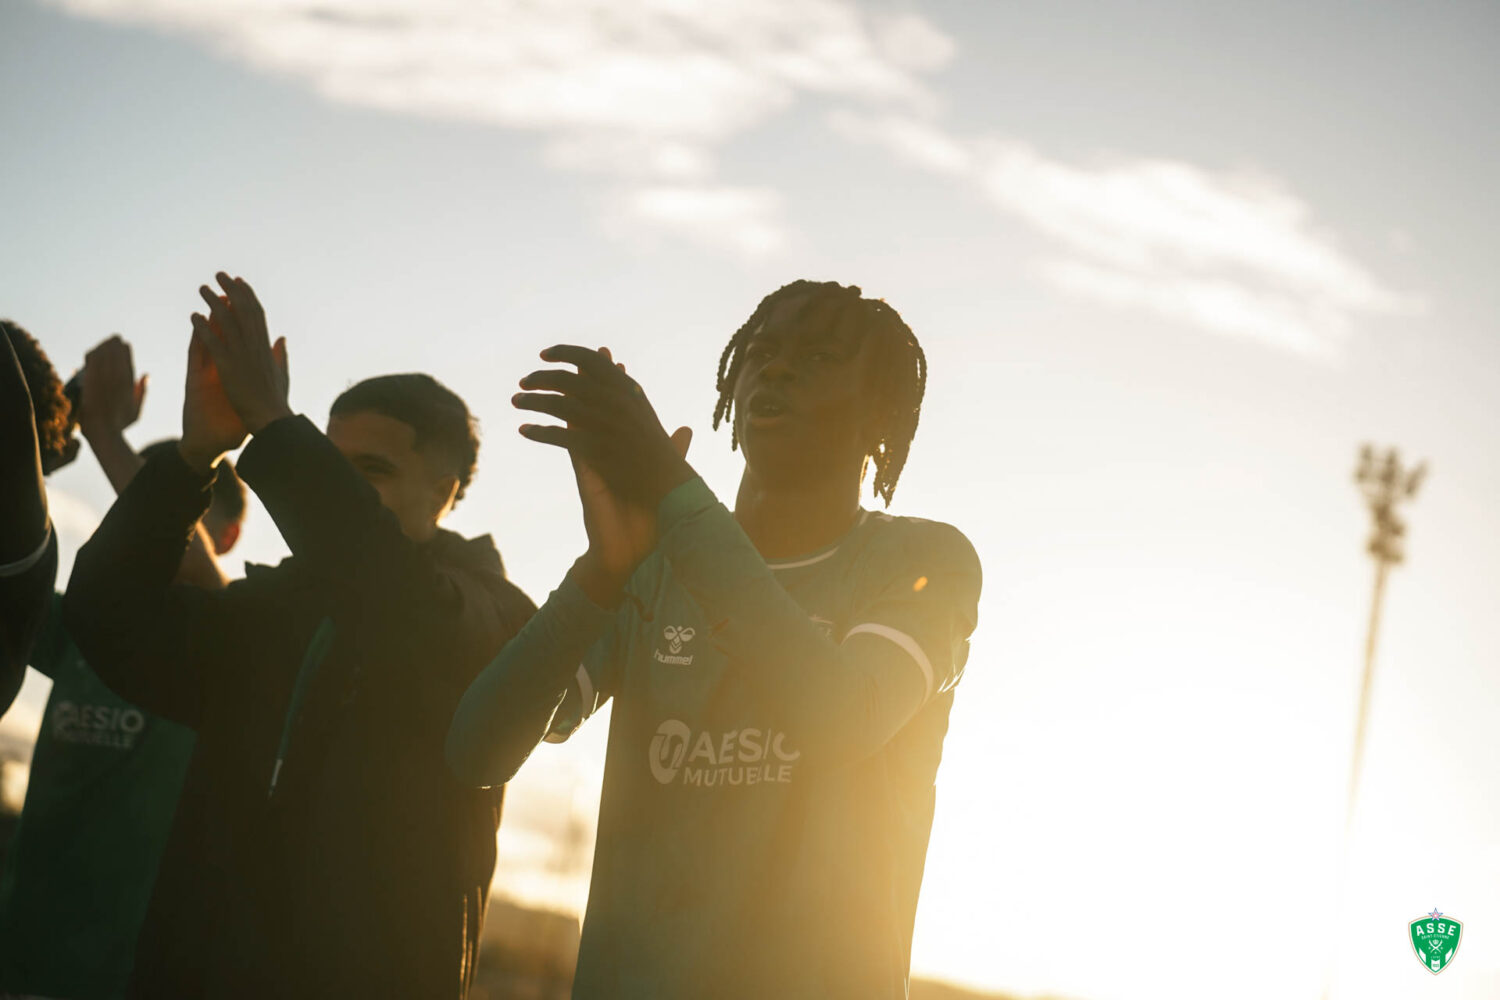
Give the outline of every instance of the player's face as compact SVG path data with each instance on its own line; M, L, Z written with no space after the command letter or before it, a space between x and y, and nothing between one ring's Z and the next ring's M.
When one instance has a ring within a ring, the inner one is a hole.
M735 428L749 468L766 481L796 481L849 474L857 480L866 455L879 437L872 418L867 373L871 357L859 329L857 308L840 310L837 302L800 297L780 304L745 344L743 363L734 388Z
M416 433L410 425L379 413L364 411L330 418L326 435L380 496L381 502L397 516L404 534L416 541L425 541L435 534L438 521L451 506L457 479L431 467L426 456L416 448Z

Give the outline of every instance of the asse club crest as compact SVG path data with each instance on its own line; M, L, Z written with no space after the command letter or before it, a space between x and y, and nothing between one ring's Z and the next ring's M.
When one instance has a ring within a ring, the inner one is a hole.
M1408 926L1410 940L1418 960L1434 975L1441 973L1451 962L1459 946L1462 933L1462 923L1441 913L1435 908L1431 913L1410 922Z

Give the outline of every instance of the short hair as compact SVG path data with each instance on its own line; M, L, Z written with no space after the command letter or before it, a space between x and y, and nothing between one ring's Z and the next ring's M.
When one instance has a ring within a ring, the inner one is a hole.
M244 520L247 504L245 485L236 472L233 462L225 456L217 465L217 476L213 484L210 512L231 523L240 523ZM141 449L140 456L148 460L161 453L176 449L180 439L170 438L154 442Z
M76 457L80 443L75 433L76 423L61 380L49 358L36 339L22 327L8 319L0 319L0 324L9 340L22 370L30 394L43 474L48 474L67 465Z
M330 418L362 412L374 412L402 422L414 429L416 449L436 456L450 465L459 482L455 502L463 497L475 473L479 446L478 424L461 398L431 376L423 373L404 373L374 377L355 384L338 396L330 409Z
M732 449L737 447L737 433L732 420L734 388L744 361L744 348L756 331L767 321L778 304L806 296L802 311L820 301L833 300L838 304L837 318L855 309L862 338L872 340L876 355L873 394L886 419L884 435L867 456L875 462L874 492L889 505L917 427L926 384L927 366L925 355L913 332L892 307L882 300L863 298L859 286L844 286L836 282L794 281L767 295L729 341L721 355L716 384L719 394L712 424L715 430L724 419L730 419Z

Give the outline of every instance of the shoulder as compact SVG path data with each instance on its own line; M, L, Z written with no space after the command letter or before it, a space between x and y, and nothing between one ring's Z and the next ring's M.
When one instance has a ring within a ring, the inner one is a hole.
M949 573L957 572L979 578L981 571L980 560L973 545L960 529L948 523L912 516L903 516L873 511L868 514L862 527L865 536L859 560L868 571L923 571L930 568Z

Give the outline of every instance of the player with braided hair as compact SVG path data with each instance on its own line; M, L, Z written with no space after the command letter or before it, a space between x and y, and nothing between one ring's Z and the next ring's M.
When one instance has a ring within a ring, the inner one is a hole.
M873 459L875 493L889 504L917 425L926 376L926 357L896 310L837 283L796 282L766 296L720 357L714 422L731 421L731 443L746 459L732 514L687 464L688 428L667 435L641 388L606 351L556 345L540 356L577 369L531 372L513 403L564 420L561 426L523 425L523 436L570 451L590 545L543 607L468 688L448 733L448 762L459 779L484 786L508 780L540 740L562 741L606 700L614 699L592 880L573 992L574 998L905 998L912 930L934 805L934 780L953 697L976 621L981 567L969 540L949 524L864 510L859 495Z
M876 466L874 491L888 507L917 426L926 380L926 357L912 332L895 310L882 300L863 299L858 286L842 286L836 283L797 280L768 295L726 345L720 361L716 386L720 394L712 423L716 430L723 419L732 419L735 386L745 361L745 345L782 303L797 302L797 313L831 299L840 314L856 309L868 335L873 338L872 349L880 355L875 366L878 380L872 387L891 418L885 434L869 453ZM731 424L731 448L738 448L738 435Z

